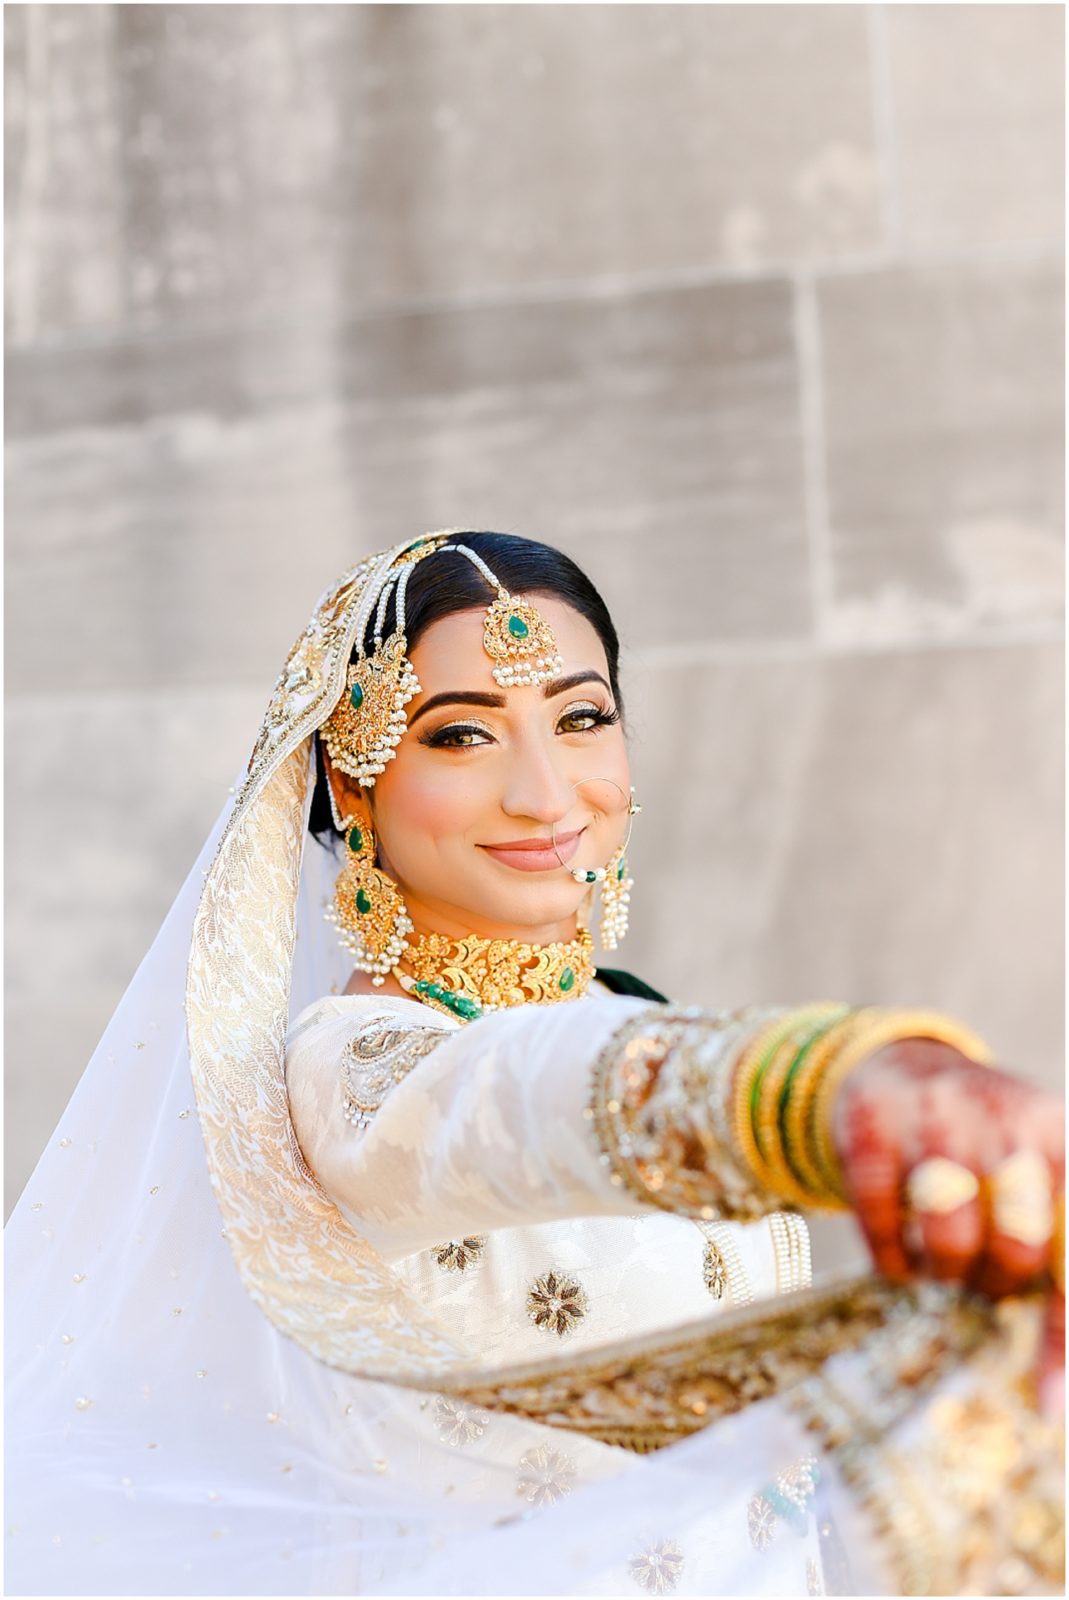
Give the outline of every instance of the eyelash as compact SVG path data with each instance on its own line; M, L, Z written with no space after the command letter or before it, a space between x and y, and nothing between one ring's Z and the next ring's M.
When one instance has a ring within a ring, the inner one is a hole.
M419 742L432 748L463 750L478 748L478 745L452 743L450 736L465 733L487 734L488 730L476 724L449 724L429 735L421 736ZM573 709L563 714L561 721L582 717L591 719L591 727L567 730L573 733L597 733L601 727L614 725L620 721L620 713L616 708L606 711L592 705Z

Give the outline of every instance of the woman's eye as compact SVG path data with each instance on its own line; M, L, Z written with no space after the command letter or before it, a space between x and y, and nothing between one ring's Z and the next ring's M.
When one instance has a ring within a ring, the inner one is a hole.
M489 741L484 729L471 725L450 725L427 736L423 742L435 748L470 748Z
M616 711L608 712L594 706L587 706L568 711L562 717L558 726L565 732L581 732L592 731L600 727L614 723L619 720L619 715Z
M494 742L493 736L484 728L473 724L451 724L421 737L420 742L431 748L458 749L476 748ZM564 713L557 722L557 731L566 734L594 732L602 726L619 722L619 714L617 710L606 711L593 705L574 708Z

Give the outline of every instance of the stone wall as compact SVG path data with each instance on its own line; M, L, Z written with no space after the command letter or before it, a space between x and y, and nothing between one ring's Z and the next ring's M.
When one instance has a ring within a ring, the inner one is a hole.
M8 387L8 1203L15 1198L246 755L282 656L326 581L365 551L441 525L496 527L561 544L600 584L621 627L641 816L634 840L633 930L620 959L687 1002L836 997L940 1006L972 1022L1015 1069L1054 1082L1062 1062L1062 7L1044 5L304 6L26 5L6 8Z

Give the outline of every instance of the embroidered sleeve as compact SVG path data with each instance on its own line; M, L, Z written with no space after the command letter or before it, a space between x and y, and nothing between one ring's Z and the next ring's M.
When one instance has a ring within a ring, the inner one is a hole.
M764 1021L779 1014L783 1008L753 1007L717 1012L696 1008L672 1008L656 1005L629 1019L609 1037L595 1060L587 1116L593 1129L602 1163L614 1185L625 1188L646 1204L701 1220L752 1220L782 1208L782 1196L755 1186L754 1176L739 1158L732 1139L729 1110L729 1083L738 1047Z
M394 1019L382 1017L368 1020L361 1029L347 1040L341 1054L342 1098L346 1120L360 1128L366 1128L388 1094L416 1065L448 1036L448 1032L442 1028L420 1026L398 1027Z

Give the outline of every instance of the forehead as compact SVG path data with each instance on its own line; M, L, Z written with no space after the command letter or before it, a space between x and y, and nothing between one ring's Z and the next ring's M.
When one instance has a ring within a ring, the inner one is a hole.
M431 624L408 653L426 696L449 689L487 690L501 693L492 676L493 664L483 648L484 608L452 614ZM560 599L531 593L530 599L553 631L563 660L562 675L591 667L609 678L607 659L600 639L591 622Z

